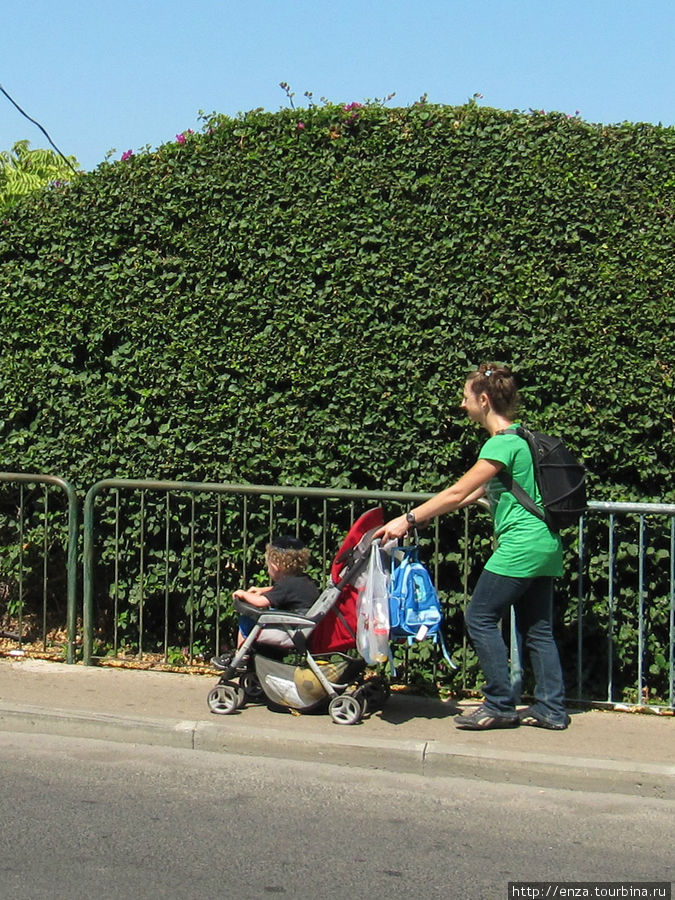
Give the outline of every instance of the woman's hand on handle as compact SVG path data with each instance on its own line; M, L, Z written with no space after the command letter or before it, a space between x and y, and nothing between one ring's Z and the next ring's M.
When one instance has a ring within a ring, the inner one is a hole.
M402 539L411 527L404 514L393 519L388 522L374 534L374 538L381 538L382 545L386 545L389 541Z

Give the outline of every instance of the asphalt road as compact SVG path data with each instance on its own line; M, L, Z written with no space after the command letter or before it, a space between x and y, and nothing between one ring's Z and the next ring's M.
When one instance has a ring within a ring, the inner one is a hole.
M286 894L295 898L349 898L375 900L396 898L507 898L509 881L672 881L675 877L675 802L627 796L398 774L345 767L37 735L0 733L1 785L0 898L178 898L192 900L233 896L240 900Z

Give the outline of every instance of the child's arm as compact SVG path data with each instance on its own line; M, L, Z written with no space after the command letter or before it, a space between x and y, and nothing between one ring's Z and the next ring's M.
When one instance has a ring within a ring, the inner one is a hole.
M260 608L270 608L270 603L265 594L271 590L272 586L262 588L258 587L253 587L247 590L239 589L232 594L234 598L240 599L253 606Z

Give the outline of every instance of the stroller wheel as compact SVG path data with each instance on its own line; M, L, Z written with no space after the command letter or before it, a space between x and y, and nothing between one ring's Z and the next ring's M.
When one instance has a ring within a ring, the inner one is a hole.
M245 700L255 703L259 702L264 698L264 691L256 674L252 671L248 671L239 678L239 685L244 690Z
M234 713L239 707L243 705L245 697L243 688L233 683L223 683L218 685L208 694L207 703L212 713L223 715Z
M332 719L335 724L346 725L353 725L358 723L361 719L364 711L363 707L357 698L352 694L346 693L333 698L330 702L328 710Z

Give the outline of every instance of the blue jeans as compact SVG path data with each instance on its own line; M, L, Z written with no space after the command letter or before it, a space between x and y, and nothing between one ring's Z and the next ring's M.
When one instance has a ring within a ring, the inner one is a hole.
M486 680L483 690L486 708L497 714L512 716L515 712L515 700L509 671L508 652L501 630L501 621L512 606L515 612L516 629L529 651L535 678L535 685L533 710L553 723L566 723L568 719L564 704L564 686L559 656L552 629L553 577L515 577L499 575L483 570L466 611L466 624Z

